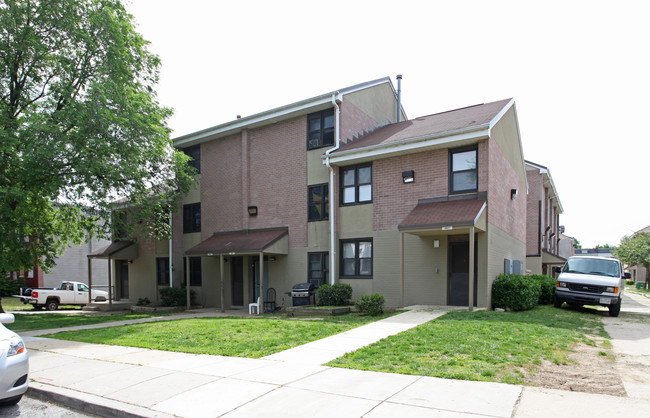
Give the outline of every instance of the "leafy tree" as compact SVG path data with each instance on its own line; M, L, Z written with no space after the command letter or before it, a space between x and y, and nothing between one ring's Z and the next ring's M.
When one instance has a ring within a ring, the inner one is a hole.
M581 249L582 247L582 246L577 238L573 238L573 247L576 249Z
M632 236L627 236L622 239L620 245L613 252L616 257L620 259L623 263L631 266L638 265L643 265L646 269L650 269L650 234L644 232L640 232Z
M154 88L158 80L160 59L148 50L148 43L135 31L133 21L120 0L0 0L0 278L5 278L8 271L27 270L37 265L47 270L55 264L55 257L71 244L79 244L90 236L110 236L111 214L117 207L128 208L129 222L119 228L137 225L139 220L148 220L145 230L127 232L169 234L164 214L177 209L179 196L188 190L193 182L186 155L172 148L167 120L172 111L159 104Z

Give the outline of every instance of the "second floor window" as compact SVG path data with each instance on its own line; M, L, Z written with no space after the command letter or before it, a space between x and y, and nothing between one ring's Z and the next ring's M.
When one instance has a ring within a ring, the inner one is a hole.
M329 210L328 205L329 201L328 192L328 183L308 187L308 221L320 221L329 219Z
M372 202L372 165L362 165L364 166L349 167L341 168L341 175L340 182L341 184L340 197L342 205L351 205L355 204L368 203Z
M201 150L200 145L193 146L182 149L183 152L191 158L191 159L188 163L189 166L193 167L197 170L197 174L201 174Z
M201 232L201 210L200 203L195 203L193 204L188 204L183 206L183 233Z
M478 190L478 155L476 147L470 149L466 148L455 150L450 150L449 157L449 188L450 194L466 192L474 192Z
M307 149L313 149L334 145L334 114L333 109L330 109L308 115L307 138Z

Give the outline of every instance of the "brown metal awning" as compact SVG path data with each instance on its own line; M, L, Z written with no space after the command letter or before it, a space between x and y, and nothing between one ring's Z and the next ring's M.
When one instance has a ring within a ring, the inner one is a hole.
M109 245L93 252L87 255L88 258L99 259L134 259L138 257L138 245L131 241L118 241L112 243Z
M406 217L397 228L402 232L412 233L416 234L426 232L444 232L451 233L456 230L465 230L472 226L484 231L486 228L486 201L481 199L464 199L460 200L430 201L421 201Z
M543 250L542 253L542 263L544 264L559 265L563 265L566 261L566 259L556 255Z
M272 254L288 254L288 228L274 228L272 229L247 230L217 233L186 251L186 255L212 255L227 254L231 255L254 254L262 252Z

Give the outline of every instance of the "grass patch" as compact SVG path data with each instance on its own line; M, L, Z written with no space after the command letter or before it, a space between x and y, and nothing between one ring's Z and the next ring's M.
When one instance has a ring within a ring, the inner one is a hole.
M505 312L483 311L473 312L455 311L433 321L397 335L389 337L372 345L334 360L327 365L347 368L467 380L490 381L519 384L524 383L522 371L539 365L543 359L559 364L567 364L572 345L578 342L590 342L587 334L604 335L604 328L598 316L547 306L540 306L532 310L520 312Z
M58 332L47 337L93 343L128 346L179 352L254 358L258 358L291 348L354 328L388 316L372 317L356 314L349 314L332 318L328 317L318 321L293 320L283 317L239 318L232 317L220 318L201 318L137 324L91 330Z
M106 315L88 314L75 314L55 313L33 314L24 314L14 313L15 322L4 326L16 332L20 332L47 329L55 329L69 327L95 324L118 321L163 316L159 313L153 314L110 314Z

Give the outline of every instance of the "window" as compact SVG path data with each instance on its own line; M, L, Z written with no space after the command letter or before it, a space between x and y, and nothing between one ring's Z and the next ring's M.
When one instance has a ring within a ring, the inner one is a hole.
M328 191L328 183L308 187L308 221L320 221L329 219L329 210L328 206L329 202Z
M327 275L329 271L329 252L315 252L308 254L309 262L308 271L308 282L313 284L317 287L323 284L327 283Z
M127 217L127 213L122 211L116 211L111 214L112 228L112 238L113 242L114 242L126 239L128 236L127 227L128 227L127 223L128 221Z
M326 146L330 146L334 144L334 114L333 109L330 109L308 115L307 149L313 149Z
M201 158L200 145L196 145L182 149L185 154L192 159L188 162L188 165L196 169L199 175L201 171Z
M340 193L342 205L349 205L372 202L372 165L366 165L362 166L341 168L341 191Z
M341 240L341 276L352 277L363 277L368 278L372 277L373 272L372 263L372 239L368 238L353 240Z
M160 258L156 258L156 266L157 284L161 286L168 286L170 283L169 257Z
M463 147L463 149L453 150L449 152L449 171L450 169L449 181L450 193L472 192L478 190L478 176L477 153L477 148L468 149Z
M89 288L84 284L78 284L78 291L84 292L88 292L89 290Z
M189 271L190 275L190 286L202 286L201 258L202 257L189 257L190 267ZM183 269L186 273L187 265L187 258L184 258Z
M183 206L183 233L201 232L201 216L200 203L195 203L193 204L188 204Z

